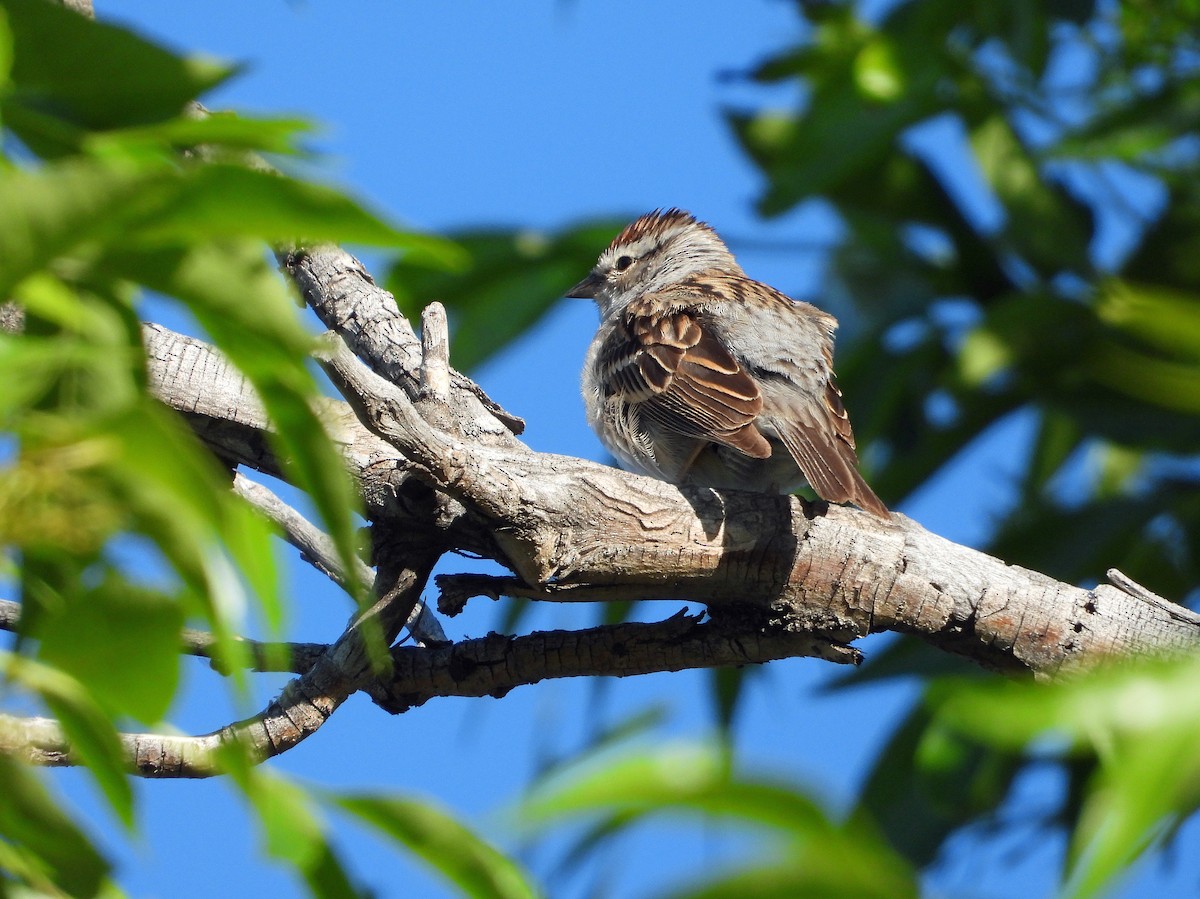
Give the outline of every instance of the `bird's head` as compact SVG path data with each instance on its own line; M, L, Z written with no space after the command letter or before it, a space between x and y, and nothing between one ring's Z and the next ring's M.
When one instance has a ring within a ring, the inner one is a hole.
M646 292L661 290L700 272L714 270L736 274L743 274L732 254L711 227L683 210L673 208L665 211L659 210L643 215L628 225L601 254L588 276L568 291L564 296L594 299L604 317L622 309L631 301Z

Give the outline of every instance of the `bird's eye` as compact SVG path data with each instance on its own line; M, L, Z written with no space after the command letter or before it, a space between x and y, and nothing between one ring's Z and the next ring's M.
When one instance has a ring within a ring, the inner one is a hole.
M622 272L628 269L633 264L633 259L629 256L621 256L616 261L615 266L616 270Z

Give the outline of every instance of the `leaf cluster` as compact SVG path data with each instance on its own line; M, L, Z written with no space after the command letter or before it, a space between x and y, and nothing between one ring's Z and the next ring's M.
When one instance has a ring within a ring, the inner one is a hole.
M117 726L165 722L180 682L181 631L186 621L202 624L217 637L214 662L244 688L245 648L234 637L256 620L278 635L286 612L272 526L229 489L232 475L148 389L140 318L150 302L192 318L252 384L273 422L274 448L288 480L307 493L350 573L355 570L354 494L338 452L312 408L320 389L308 357L313 343L269 249L325 239L376 244L436 266L455 264L461 253L448 242L396 229L335 189L281 174L261 162L268 155L281 163L303 152L304 122L205 113L196 99L236 73L234 67L174 54L124 29L93 21L44 0L3 0L0 6L0 289L6 326L0 338L0 540L7 577L21 600L20 630L14 651L0 653L5 703L51 712L124 829L136 828L136 807ZM0 754L0 896L28 887L44 895L90 896L117 892L108 860L31 770ZM330 795L324 801L410 848L474 895L531 896L523 875L467 830L420 801ZM316 799L305 789L252 768L230 748L223 763L261 821L267 853L293 868L317 895L363 895L339 861ZM19 739L24 720L0 715L0 743ZM350 585L361 599L368 585Z

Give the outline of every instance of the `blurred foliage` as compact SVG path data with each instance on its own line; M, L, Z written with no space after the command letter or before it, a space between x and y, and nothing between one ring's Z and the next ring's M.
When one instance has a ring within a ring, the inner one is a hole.
M1168 596L1182 597L1200 581L1200 36L1198 4L1077 0L918 0L877 4L798 2L805 39L753 67L750 79L799 86L797 108L727 110L729 128L762 175L761 213L770 217L819 198L842 218L846 236L828 259L828 295L857 322L839 346L838 369L873 485L898 505L1015 413L1031 417L1037 431L1013 485L1016 504L995 521L987 551L1075 583L1115 567ZM158 723L168 712L180 676L175 646L184 619L200 619L218 635L223 668L240 670L235 633L252 610L278 629L286 612L267 524L227 491L228 473L146 391L138 315L149 291L182 305L253 383L276 421L278 446L346 557L354 551L352 492L308 403L317 390L306 363L310 337L263 249L271 243L326 239L385 245L400 254L386 281L408 313L434 298L446 302L455 326L453 356L460 368L477 365L524 333L589 266L623 221L592 222L556 234L473 230L446 241L396 230L335 190L248 165L247 150L285 158L301 152L303 122L186 114L186 105L233 74L231 68L165 51L124 29L85 20L43 0L0 0L0 295L24 309L24 332L0 334L0 545L15 564L24 614L15 650L0 657L6 697L45 708L61 721L118 822L133 829L138 821L113 722ZM1060 768L1069 787L1036 827L1069 829L1064 895L1098 895L1141 854L1168 841L1200 800L1200 723L1191 664L1113 671L1052 688L959 675L946 655L899 640L838 687L918 676L937 678L889 738L849 815L839 820L792 786L741 777L727 749L747 680L737 671L711 677L721 750L607 752L552 773L517 813L533 835L576 826L569 864L666 814L732 819L761 837L762 855L673 896L911 896L955 834L995 832L1017 783L1039 765ZM318 793L227 755L226 767L262 827L264 852L292 869L315 896L365 895L339 860L326 815L348 818L421 858L467 896L536 895L521 868L431 804L406 797ZM35 773L0 755L0 895L26 886L44 894L87 896L114 892L108 862ZM153 579L123 564L128 546L151 547L162 568Z
M187 310L254 385L276 425L274 438L291 480L308 493L344 560L356 552L355 497L337 452L310 407L319 390L308 365L311 340L285 283L269 262L268 246L299 240L341 240L383 245L434 266L461 263L462 252L445 240L398 231L334 189L263 171L245 151L296 155L303 123L192 113L187 104L231 75L229 67L173 54L123 29L90 21L45 0L1 0L0 13L0 299L18 303L24 327L0 335L0 548L22 604L15 651L0 653L0 689L7 705L44 710L58 720L116 819L128 830L137 827L135 800L116 727L164 723L180 682L180 632L187 619L199 620L217 635L218 664L244 689L244 647L232 638L257 618L279 633L286 613L271 526L229 490L230 475L182 422L148 395L139 316L150 292ZM34 773L0 755L0 893L85 896L115 893L107 861ZM266 852L293 868L317 896L361 895L338 860L307 790L231 760L230 770L263 825ZM512 865L461 827L436 847L436 865L474 870L504 869L496 882L523 882ZM413 802L404 811L434 834L439 814ZM375 821L354 805L349 807L387 836L398 831L393 820ZM20 732L19 719L5 717L1 743ZM420 838L399 844L422 855Z
M422 308L434 299L444 303L452 319L451 357L456 367L468 371L527 331L594 264L598 246L604 246L626 222L614 219L562 231L553 236L530 230L513 232L497 230L467 231L450 235L457 245L465 249L470 259L465 271L430 268L422 258L403 257L394 264L385 282L404 314L418 322Z
M788 784L737 777L730 754L704 746L677 746L602 754L545 778L519 805L516 819L531 835L556 831L580 819L593 824L584 834L589 850L663 814L728 819L754 829L760 854L734 870L705 877L703 881L665 895L685 899L758 899L807 896L872 897L905 897L918 895L913 867L887 847L867 820L836 822L811 799Z
M967 737L975 752L986 751L994 758L1027 758L1033 746L1040 760L1058 760L1071 772L1083 774L1082 790L1068 799L1076 804L1062 895L1070 898L1104 894L1141 854L1168 841L1185 817L1200 808L1200 704L1194 687L1200 668L1194 659L1121 665L1049 687L996 680L935 682L928 693L935 726L926 736Z

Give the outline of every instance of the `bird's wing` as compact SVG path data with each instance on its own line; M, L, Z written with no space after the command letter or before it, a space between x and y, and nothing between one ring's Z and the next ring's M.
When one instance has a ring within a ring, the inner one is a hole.
M781 404L780 414L774 415L772 423L779 437L818 496L830 502L850 502L883 518L890 517L887 509L858 472L853 432L832 369L832 341L827 341L822 348L824 365L820 372L821 382L812 400Z
M771 447L754 423L763 407L763 399L755 381L693 311L675 308L667 311L652 311L653 303L640 303L625 314L600 354L601 382L606 383L628 403L637 404L642 417L673 433L726 445L757 459L771 456Z

